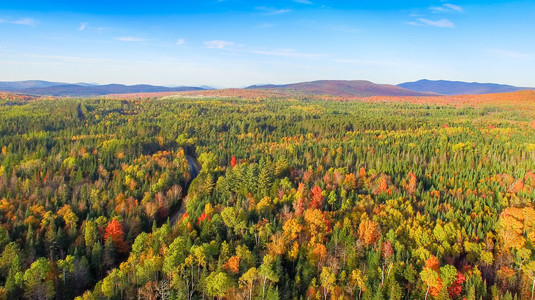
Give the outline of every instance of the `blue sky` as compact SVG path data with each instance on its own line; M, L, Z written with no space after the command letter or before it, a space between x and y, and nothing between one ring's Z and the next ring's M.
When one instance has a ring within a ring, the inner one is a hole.
M374 82L395 84L424 78L501 83L535 87L535 40L532 36L535 28L535 1L355 1L281 0L268 2L228 0L152 1L64 1L19 0L0 2L0 81L39 79L48 81L175 85L211 85L221 87L239 87L260 83L286 83L322 79L369 80Z

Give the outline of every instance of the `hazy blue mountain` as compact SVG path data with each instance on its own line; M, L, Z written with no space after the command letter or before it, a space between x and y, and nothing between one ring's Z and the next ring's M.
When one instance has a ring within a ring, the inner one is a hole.
M516 87L515 86L491 83L463 82L459 81L431 80L424 79L417 81L398 84L399 87L418 92L430 92L445 95L481 94L514 92L520 90L533 89L535 88Z
M12 91L24 89L29 88L41 88L55 86L65 84L65 83L36 80L29 80L25 81L16 81L4 82L0 82L0 90L7 91Z
M88 83L81 83L73 84L31 80L33 81L0 82L0 90L35 95L66 96L93 96L111 94L136 93L147 93L166 92L181 91L204 90L203 88L182 86L176 87L170 87L147 85L130 85L114 84L100 85Z

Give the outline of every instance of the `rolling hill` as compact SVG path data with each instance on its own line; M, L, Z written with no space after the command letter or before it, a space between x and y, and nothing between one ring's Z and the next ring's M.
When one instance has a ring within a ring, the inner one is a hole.
M359 80L350 81L338 80L321 80L317 81L305 82L281 85L255 85L247 87L246 89L270 89L293 92L299 92L307 94L341 96L357 96L361 97L378 96L428 96L433 94L431 93L425 93L409 90L398 86L383 84L376 84L369 81Z
M497 93L505 93L518 91L522 90L533 89L535 88L531 88L519 87L508 85L489 83L465 82L457 81L435 80L437 81L424 79L418 81L399 84L397 86L416 92L429 92L444 95L465 95L470 94L475 95Z

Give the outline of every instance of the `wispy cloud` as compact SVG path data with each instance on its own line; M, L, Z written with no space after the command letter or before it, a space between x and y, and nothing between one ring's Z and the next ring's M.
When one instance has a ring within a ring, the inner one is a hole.
M293 2L304 4L310 5L313 4L311 1L305 0L293 0Z
M275 27L276 25L273 23L262 23L258 25L257 24L257 28L263 29Z
M463 8L460 6L448 3L445 3L444 5L431 7L430 8L431 11L436 13L451 12L463 12Z
M260 7L256 7L256 9L263 12L262 15L269 16L279 15L288 13L292 11L291 9L279 9L271 8L263 6L258 6Z
M183 39L179 39L176 41L176 45L183 45L185 42L185 40Z
M424 25L442 28L454 28L455 24L450 20L445 18L437 20L433 20L424 16L426 15L416 12L412 12L409 16L415 20L404 23L414 26L424 26ZM445 3L439 6L433 6L428 8L429 11L434 14L455 13L461 13L464 11L462 7L454 4L449 3Z
M417 20L421 23L415 22L410 22L407 24L414 25L421 25L423 24L436 27L443 28L453 28L456 26L451 21L447 19L443 19L437 20L435 21L423 18L420 18Z
M325 31L334 31L348 33L355 33L363 31L361 30L363 29L357 27L346 25L348 24L327 24L323 22L319 22L314 20L300 20L299 23L303 26L309 27L311 29L316 31L320 30Z
M450 4L446 3L448 4L444 4L444 6L450 8L452 10L460 12L463 12L463 8L457 5Z
M25 18L13 20L3 19L0 18L0 23L11 24L21 25L30 26L35 26L37 23L37 21L31 18Z
M29 18L25 18L17 20L10 22L13 24L23 25L30 26L34 26L38 23L33 19Z
M401 67L410 65L410 64L403 62L391 61L387 60L367 59L334 59L333 61L337 63L344 64L356 65L365 66L386 67Z
M299 52L294 49L276 49L272 50L254 49L250 49L246 51L253 54L272 56L275 56L288 58L311 59L317 59L323 56L324 55L309 53L305 53Z
M124 37L117 37L116 39L120 41L127 42L143 42L148 40L138 37L130 36L126 36Z
M232 46L236 44L233 42L221 40L213 40L211 41L204 41L203 44L207 47L205 48L214 49L222 49L227 48L230 46Z
M490 52L494 54L496 56L503 58L515 59L524 60L529 60L533 58L533 54L523 53L515 51L509 50L497 49L490 50Z
M204 41L203 43L207 49L223 49L230 52L237 54L250 54L268 56L272 56L288 58L303 59L317 59L326 56L320 54L308 53L300 52L295 49L283 48L274 49L260 48L249 47L245 45L223 40L214 40L210 41Z
M405 22L406 24L414 26L423 26L424 24L418 22L412 21L408 22Z
M105 30L109 30L111 28L99 27L90 26L90 23L84 22L82 23L80 23L80 25L78 28L79 31L95 31L99 33L100 33Z
M342 32L351 33L355 33L363 31L361 29L357 27L353 27L345 25L336 25L334 26L327 26L326 28L330 30Z

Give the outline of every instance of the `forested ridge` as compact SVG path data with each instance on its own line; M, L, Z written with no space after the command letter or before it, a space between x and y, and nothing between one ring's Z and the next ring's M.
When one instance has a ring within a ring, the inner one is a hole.
M271 97L249 91L246 97L225 96L106 99L35 99L4 95L0 96L0 298L51 299L270 299L533 299L535 276L535 210L532 203L535 196L535 96L526 93L494 95L483 98L450 98L344 99L305 95ZM186 156L195 157L202 169L193 182ZM184 205L186 211L173 225L169 219Z

